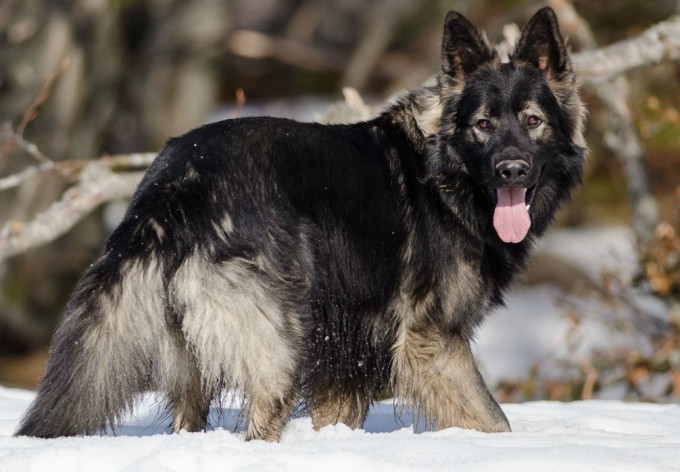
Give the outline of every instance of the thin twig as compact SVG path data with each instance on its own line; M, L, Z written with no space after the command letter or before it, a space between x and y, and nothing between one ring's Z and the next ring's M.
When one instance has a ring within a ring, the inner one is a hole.
M51 89L58 76L70 66L70 57L65 57L56 68L56 69L48 73L47 77L36 97L26 110L17 128L17 134L22 137L28 124L38 116L38 109L45 101L48 97Z
M584 359L579 363L580 367L586 375L583 386L581 394L581 400L587 400L592 399L595 387L599 376L599 372L597 370L589 360Z
M11 129L11 125L9 125L9 129L4 130L5 139L11 143L14 147L14 148L25 152L28 154L41 164L48 164L54 162L42 152L41 152L37 145L24 139L23 135L18 132Z

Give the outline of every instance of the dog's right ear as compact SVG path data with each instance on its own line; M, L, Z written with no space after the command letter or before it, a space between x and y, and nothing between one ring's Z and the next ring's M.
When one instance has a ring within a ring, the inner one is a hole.
M445 21L442 48L441 68L443 73L461 81L481 65L494 59L495 53L482 33L460 13L451 10L447 15Z

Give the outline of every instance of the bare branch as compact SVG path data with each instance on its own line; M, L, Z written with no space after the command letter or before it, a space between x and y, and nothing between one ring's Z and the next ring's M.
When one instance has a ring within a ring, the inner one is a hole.
M54 169L54 162L48 162L35 166L29 167L20 172L0 179L0 191L16 187L42 173L50 171Z
M37 161L43 164L52 163L52 160L42 153L38 147L33 143L25 140L21 132L15 131L10 122L6 122L2 126L0 133L0 138L3 144L3 148L13 149L22 151L28 154Z
M680 15L676 15L649 28L637 37L617 42L605 47L593 50L580 52L573 55L573 62L584 82L597 82L606 80L638 68L650 66L668 62L680 62Z
M93 161L87 160L69 160L58 162L51 161L46 156L39 165L29 167L19 172L0 179L0 191L16 187L29 180L43 173L54 172L65 177L74 178L90 165L92 165ZM104 157L96 161L100 165L116 172L127 171L137 169L142 170L149 166L156 156L156 153L135 153L131 154L124 154ZM30 143L26 143L27 147L42 155L34 144Z
M61 199L53 204L45 211L36 216L31 222L8 221L0 231L0 261L4 260L27 249L47 243L66 233L79 221L103 203L114 200L126 198L132 195L144 172L135 172L127 174L117 174L111 171L109 166L101 164L106 160L91 161L83 170L77 185L71 188L63 194Z
M118 172L136 169L146 169L153 161L157 155L156 153L132 153L130 154L122 154L107 156L102 158L98 161L99 163L112 171ZM87 167L92 161L85 161ZM70 161L73 162L84 162L82 161Z
M33 247L49 242L66 233L78 222L100 205L106 202L130 197L141 179L145 170L156 157L156 153L135 153L109 156L93 161L62 161L56 163L43 156L39 165L30 167L16 174L0 179L0 191L17 186L42 173L55 172L63 176L77 179L77 183L63 194L61 199L53 204L45 211L39 214L31 222L8 221L0 231L0 261ZM26 141L16 133L11 133L9 137L14 145L35 156L42 156L35 145Z

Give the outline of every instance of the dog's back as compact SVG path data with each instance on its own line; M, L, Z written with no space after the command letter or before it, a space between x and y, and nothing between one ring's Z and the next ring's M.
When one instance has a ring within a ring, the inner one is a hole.
M166 392L174 414L174 429L203 430L211 400L224 388L239 391L248 405L249 437L273 438L303 394L306 402L321 402L321 392L344 395L345 383L365 382L363 397L369 398L388 381L387 351L394 340L388 334L374 331L375 316L382 315L397 282L399 253L406 233L399 209L398 158L411 152L405 147L391 157L384 150L400 145L374 124L329 127L266 118L234 120L207 125L171 142L154 162L133 198L124 220L111 236L104 253L79 281L54 340L49 363L36 403L17 434L52 436L94 433L132 407L133 393L151 388ZM330 368L345 377L330 379L324 374ZM384 337L377 354L373 338Z

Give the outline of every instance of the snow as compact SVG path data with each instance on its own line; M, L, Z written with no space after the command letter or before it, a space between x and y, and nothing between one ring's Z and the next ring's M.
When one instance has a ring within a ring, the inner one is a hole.
M566 342L573 325L565 315L565 308L559 306L558 301L564 297L564 289L545 284L536 286L519 286L509 293L506 299L506 306L495 311L480 328L475 338L474 351L481 371L488 385L493 386L503 379L524 379L532 366L562 359L576 355L587 358L591 350L626 346L644 349L640 344L641 340L634 338L634 333L627 337L614 332L597 316L587 317L582 321L579 332L580 336L577 352L567 349ZM633 235L627 227L608 227L553 230L541 240L535 252L549 255L580 270L594 281L598 281L603 271L612 271L624 278L632 276L636 264ZM582 312L588 312L587 300L578 300Z
M141 395L133 414L103 436L45 439L11 437L35 393L0 387L0 471L202 471L366 471L504 471L606 471L647 472L680 471L680 404L627 403L610 400L594 400L568 403L536 402L502 405L514 432L490 434L456 428L424 433L420 424L388 401L373 406L362 430L353 430L341 424L314 431L309 417L296 417L289 422L279 443L245 442L244 424L238 421L238 399L224 398L223 407L211 409L212 430L202 433L167 434L171 422L152 393ZM570 324L555 301L562 295L557 288L544 285L517 289L508 299L507 307L495 313L483 326L476 338L476 354L487 383L492 386L502 378L523 378L535 362L568 355L563 346ZM599 270L610 268L625 274L631 271L632 238L625 228L575 232L555 231L542 242L539 251L563 258L596 278ZM604 325L588 319L579 350L618 343Z
M572 472L576 470L593 471L680 471L680 406L610 401L592 401L565 403L541 402L502 405L514 429L512 433L490 434L456 428L451 428L435 432L414 432L409 416L403 414L400 421L391 401L374 405L363 430L352 430L343 425L331 426L315 432L308 417L293 418L287 426L280 443L273 444L261 441L245 442L242 427L234 431L237 424L235 409L213 409L212 420L217 422L217 429L202 433L166 434L167 423L151 393L142 396L134 415L118 426L117 434L89 437L42 439L11 436L34 393L0 387L0 471L66 470L71 471L196 471L209 470L232 471L388 471L501 471L505 472L543 470Z

